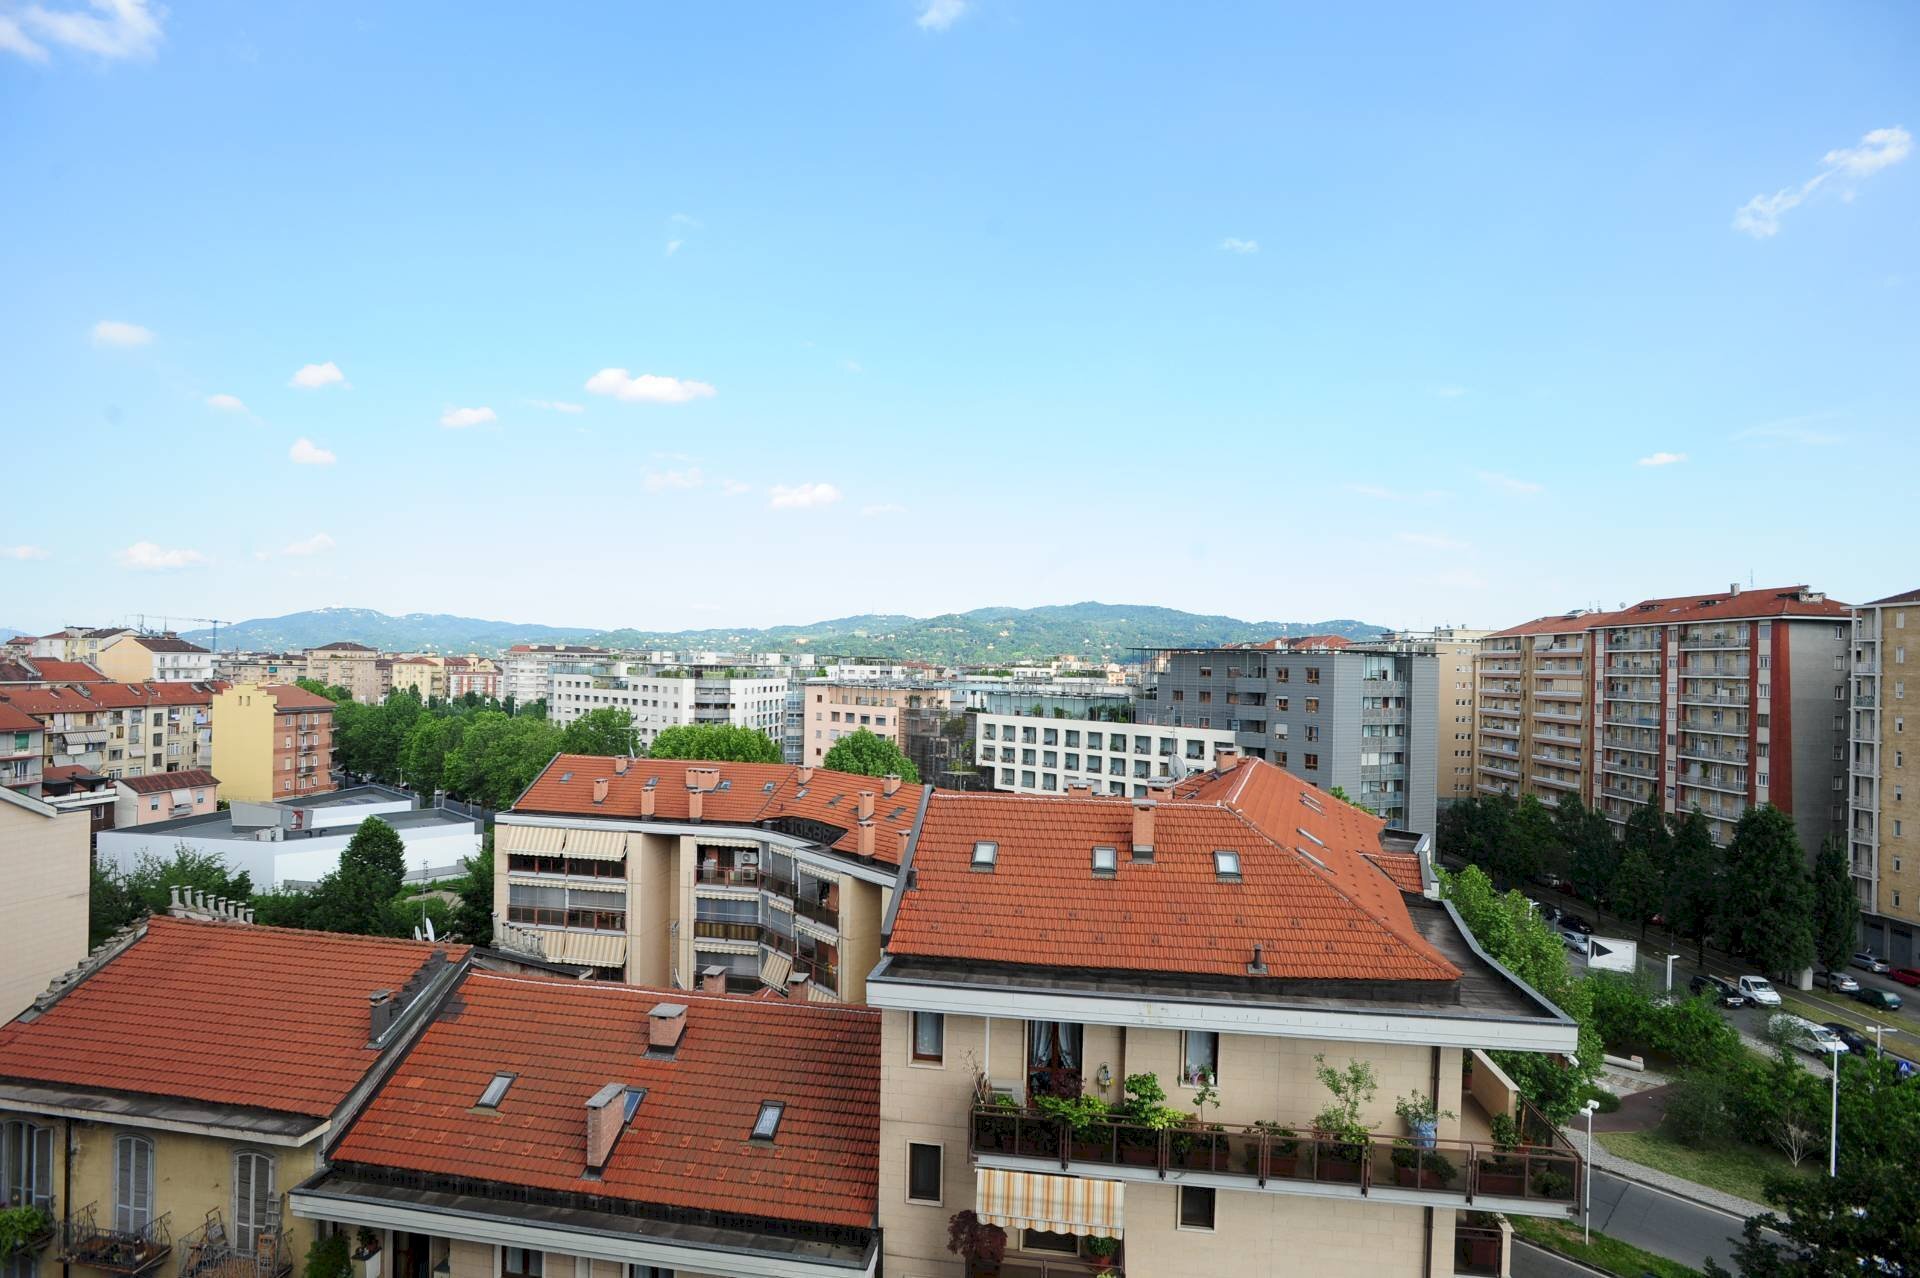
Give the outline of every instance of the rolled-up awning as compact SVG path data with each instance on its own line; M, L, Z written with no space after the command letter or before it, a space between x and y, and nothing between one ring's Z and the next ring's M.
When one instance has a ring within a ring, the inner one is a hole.
M618 860L626 855L626 832L615 830L574 828L566 831L565 852L567 856L585 859Z
M540 931L539 935L544 956L552 961L608 968L625 966L628 938L619 934L564 931Z
M1007 1228L1024 1228L1083 1236L1123 1237L1123 1183L1114 1181L983 1168L976 1170L975 1211L981 1220Z
M528 826L502 824L497 826L496 839L508 853L551 854L561 854L566 831L558 827Z
M762 984L770 988L784 990L792 970L793 961L791 956L776 950L771 950L766 953L761 966L760 977Z

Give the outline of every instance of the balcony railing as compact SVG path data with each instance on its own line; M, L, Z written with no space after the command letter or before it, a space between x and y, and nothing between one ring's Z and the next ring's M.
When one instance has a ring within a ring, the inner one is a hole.
M760 882L760 873L757 867L750 866L734 867L724 867L716 865L702 865L699 870L697 880L700 884L714 886L758 887Z
M1542 1215L1570 1216L1578 1203L1583 1163L1562 1140L1553 1145L1522 1145L1509 1149L1471 1142L1439 1141L1424 1149L1405 1139L1372 1134L1362 1141L1344 1142L1274 1124L1246 1126L1195 1124L1167 1129L1126 1122L1097 1122L1079 1129L1059 1119L1015 1107L987 1106L974 1110L971 1127L972 1157L1043 1164L1069 1171L1102 1168L1137 1169L1132 1179L1198 1173L1270 1191L1371 1196L1385 1190L1397 1202L1410 1195L1437 1203L1469 1204L1496 1199L1501 1210Z
M837 904L827 904L801 896L795 898L793 903L794 913L832 928L838 928L838 911Z
M89 1204L60 1225L59 1259L63 1262L104 1272L130 1276L146 1274L163 1264L171 1255L172 1243L168 1215L164 1213L151 1219L144 1228L137 1231L102 1229L96 1225L96 1204Z
M1749 645L1748 636L1742 632L1680 638L1679 647L1684 650L1733 649L1746 649Z
M240 1250L230 1237L222 1219L220 1210L215 1208L207 1214L203 1224L181 1239L175 1249L179 1259L178 1278L277 1278L290 1272L292 1267L291 1253L283 1231L260 1230L252 1251ZM284 1220L284 1196L281 1201L281 1216Z

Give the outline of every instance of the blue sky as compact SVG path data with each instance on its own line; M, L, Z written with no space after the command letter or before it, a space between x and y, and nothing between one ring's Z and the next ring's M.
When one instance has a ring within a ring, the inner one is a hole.
M1255 617L1501 625L1554 609L1725 586L1806 581L1852 600L1915 586L1911 509L1891 495L1920 459L1920 13L1910 5L1440 6L1119 5L1029 0L866 0L835 5L507 6L0 1L0 470L0 623L31 629L142 612L243 618L331 604L641 628L742 625L1097 598Z

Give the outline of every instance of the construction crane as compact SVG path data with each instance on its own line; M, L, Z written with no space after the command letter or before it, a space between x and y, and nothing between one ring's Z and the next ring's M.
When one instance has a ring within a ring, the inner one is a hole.
M218 629L223 624L230 624L229 620L200 617L163 615L163 629L171 630L171 622L175 620L195 621L210 625L212 630L211 651L218 653ZM146 613L138 614L138 622L141 630L146 630Z

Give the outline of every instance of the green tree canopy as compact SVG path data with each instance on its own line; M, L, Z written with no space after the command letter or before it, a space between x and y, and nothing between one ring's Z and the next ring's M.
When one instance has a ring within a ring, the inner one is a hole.
M1857 938L1859 908L1845 844L1839 835L1829 835L1823 842L1813 867L1812 886L1814 897L1814 937L1816 956L1825 969L1836 971L1845 969Z
M670 726L657 734L648 755L656 759L697 760L757 763L781 763L783 757L780 745L761 731L745 726L714 724Z
M1791 816L1769 803L1743 813L1726 854L1726 868L1721 895L1720 935L1730 951L1750 957L1763 971L1778 975L1809 966L1814 961L1814 897L1805 855Z
M1667 846L1668 866L1665 878L1666 914L1670 928L1696 942L1697 960L1704 963L1706 939L1717 921L1724 862L1713 844L1705 815L1696 807L1674 820Z
M1633 843L1624 849L1613 881L1612 898L1614 909L1627 921L1639 924L1641 942L1645 942L1650 921L1661 908L1663 895L1658 869L1643 845Z
M1838 1178L1785 1176L1770 1179L1765 1190L1768 1202L1781 1210L1749 1218L1734 1257L1744 1278L1859 1278L1863 1275L1898 1275L1910 1273L1913 1258L1920 1255L1920 1180L1909 1167L1843 1166ZM1706 1271L1715 1278L1727 1278L1727 1271L1711 1260Z
M131 871L123 874L113 867L96 868L92 876L94 899L90 901L89 931L93 945L147 914L164 913L171 904L171 887L176 885L203 891L210 897L223 897L236 901L247 901L253 892L249 874L230 870L224 858L217 854L201 852L180 841L168 857L145 851L138 854Z
M601 707L581 715L561 731L557 747L558 753L613 756L635 754L637 747L637 736L631 711L618 707Z
M920 777L913 763L894 742L861 728L835 742L823 757L822 766L830 770L873 776L896 774L906 781L917 783Z
M321 930L371 935L405 935L405 930L396 932L388 907L401 888L405 870L405 847L396 829L377 817L364 819L341 855L339 863L306 897L304 925Z
M481 853L466 862L466 874L456 887L460 899L452 914L451 929L454 938L471 944L492 944L494 897L494 832L490 829L485 836Z
M470 714L459 742L448 750L443 765L445 788L455 794L494 809L508 807L557 753L559 733L549 722L529 716L508 716L502 711L487 709Z

